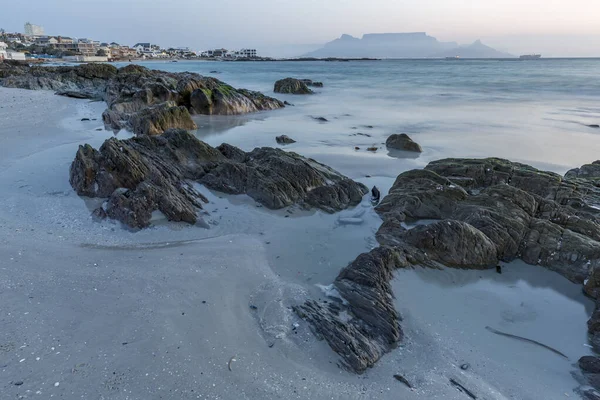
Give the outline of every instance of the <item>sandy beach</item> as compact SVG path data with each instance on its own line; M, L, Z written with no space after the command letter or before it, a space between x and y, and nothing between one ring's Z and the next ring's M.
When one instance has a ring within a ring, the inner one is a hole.
M338 213L267 211L245 196L227 196L199 188L209 199L206 220L210 229L156 220L152 228L133 233L112 221L94 222L89 212L98 204L77 196L68 183L68 169L79 144L88 143L97 148L113 133L100 129L104 103L58 97L50 92L0 88L0 166L0 189L4 203L0 211L0 392L8 398L165 399L467 399L448 379L455 379L485 399L568 399L578 385L574 364L579 356L587 354L585 322L594 305L582 295L580 287L545 269L518 264L507 266L503 276L491 271L399 271L394 286L398 310L404 315L405 343L362 376L339 369L337 356L290 309L310 297L325 297L318 285L328 285L348 262L376 245L374 233L381 222L366 199L361 206ZM567 353L569 361L541 349L528 349L526 344L493 335L484 329L486 325L536 338ZM395 373L405 376L416 388L410 389L392 377ZM362 217L361 225L343 224L344 218Z

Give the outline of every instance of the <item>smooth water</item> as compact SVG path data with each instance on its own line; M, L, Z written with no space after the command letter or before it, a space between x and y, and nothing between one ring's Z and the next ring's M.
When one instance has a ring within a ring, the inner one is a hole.
M490 61L402 60L346 62L201 62L197 61L161 62L143 62L146 67L171 71L190 71L217 78L234 86L258 90L296 105L279 111L236 117L199 117L199 136L211 144L233 143L247 149L258 146L275 145L274 135L286 134L297 140L289 149L327 163L354 178L366 175L394 177L403 170L424 166L431 160L449 157L502 157L562 173L574 167L597 160L600 147L600 130L587 126L600 123L600 59L556 59L532 61ZM288 76L323 81L325 86L310 97L273 94L274 81ZM391 133L407 133L423 146L424 152L420 155L390 154L382 144ZM370 146L380 147L375 155L365 150ZM319 122L310 117L326 117L330 122Z

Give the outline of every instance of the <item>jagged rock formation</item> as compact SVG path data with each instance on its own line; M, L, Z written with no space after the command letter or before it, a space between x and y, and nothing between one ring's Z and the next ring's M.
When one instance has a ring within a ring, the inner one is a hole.
M103 113L103 120L106 126L113 130L129 129L138 134L159 134L171 128L197 129L190 114L212 114L227 115L248 113L285 107L282 102L257 92L244 89L236 89L214 78L186 72L174 73L152 70L136 65L129 65L119 69L107 64L84 64L73 67L31 67L24 65L0 64L0 76L3 86L37 90L56 90L57 94L73 97L105 100L109 108Z
M284 79L278 80L274 85L274 92L278 93L289 94L298 94L296 95L310 94L314 93L308 86L306 82L303 80L288 77Z
M403 134L394 134L390 135L386 141L386 147L393 149L406 151L417 152L422 152L422 149L420 145L412 140L407 134L401 133Z
M390 334L391 330L400 332L400 319L390 300L393 296L389 284L394 269L415 265L447 266L457 268L492 268L500 261L509 261L519 258L528 263L542 266L557 272L574 282L584 284L586 292L596 299L600 293L600 206L600 162L570 171L563 177L554 173L541 171L529 166L500 159L448 159L432 162L425 169L408 171L399 175L389 193L376 208L384 221L376 234L381 247L360 256L340 273L333 285L344 299L343 303L332 305L310 301L296 308L298 314L312 323L315 329L341 357L344 364L353 371L360 372L373 365L383 354L396 346L402 334ZM600 310L596 310L588 325L595 348L600 350ZM402 222L433 218L436 222L406 230Z
M152 213L157 210L163 212L169 220L196 223L198 218L197 212L206 200L189 182L195 181L215 190L232 194L246 194L270 209L278 209L295 204L308 208L316 208L329 212L335 212L360 203L362 197L369 190L363 185L353 181L324 165L291 152L270 148L258 148L248 153L226 143L215 149L184 130L169 130L160 136L140 136L125 140L109 139L97 151L88 145L80 146L70 170L70 184L80 196L108 198L102 209L95 211L96 216L114 218L134 228L143 228L149 226Z

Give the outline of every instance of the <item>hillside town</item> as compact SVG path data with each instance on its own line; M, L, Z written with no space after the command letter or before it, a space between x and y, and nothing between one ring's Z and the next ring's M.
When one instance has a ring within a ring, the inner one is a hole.
M77 38L59 35L46 35L44 27L26 22L23 33L8 33L0 28L0 60L52 60L70 62L94 62L127 61L146 59L199 59L233 61L238 60L250 60L263 59L257 55L257 49L228 50L223 48L203 51L193 51L188 47L164 48L159 45L148 42L139 42L130 46L113 42L109 43L87 38Z

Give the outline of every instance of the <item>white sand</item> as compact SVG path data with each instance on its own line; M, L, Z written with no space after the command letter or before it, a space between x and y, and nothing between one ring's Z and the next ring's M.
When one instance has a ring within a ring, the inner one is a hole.
M98 147L111 133L97 130L104 104L58 97L50 93L0 88L0 313L0 398L129 399L435 399L469 399L449 384L447 377L457 375L484 399L553 399L574 398L576 383L570 376L571 364L549 360L554 355L499 337L489 337L482 314L489 312L497 322L506 308L503 303L485 310L465 308L464 299L482 292L478 287L455 290L452 285L441 285L446 275L421 280L408 270L397 273L403 284L396 286L399 310L406 316L407 343L361 377L338 369L337 358L326 344L317 341L303 322L298 320L288 308L310 295L322 296L316 284L330 284L341 267L376 244L372 235L381 222L367 203L335 215L295 211L286 218L287 211L272 212L258 207L245 196L225 196L202 189L212 202L206 206L209 229L157 221L157 226L134 234L111 221L92 223L90 212L96 202L79 198L68 184L68 170L78 145L86 142ZM578 327L561 330L567 347L542 334L553 326L545 318L541 330L525 332L536 340L560 347L571 357L585 354L581 334L585 329L587 303L565 279L559 278L542 298L553 302L550 308L536 302L532 312L555 317L558 326L569 313L568 323ZM512 278L482 294L482 305L512 292L502 292L518 280ZM518 351L526 352L532 363L518 364L492 360L497 353L509 358ZM391 377L398 372L407 376L418 388L413 392ZM473 366L466 377L456 367L461 357ZM461 345L463 337L474 332L486 339ZM519 297L541 296L535 288L521 287ZM392 180L372 178L385 192ZM343 218L363 218L363 224L343 224ZM494 328L510 331L509 327L498 324ZM448 318L457 308L459 318ZM554 363L543 369L544 360ZM82 122L83 117L98 120Z

